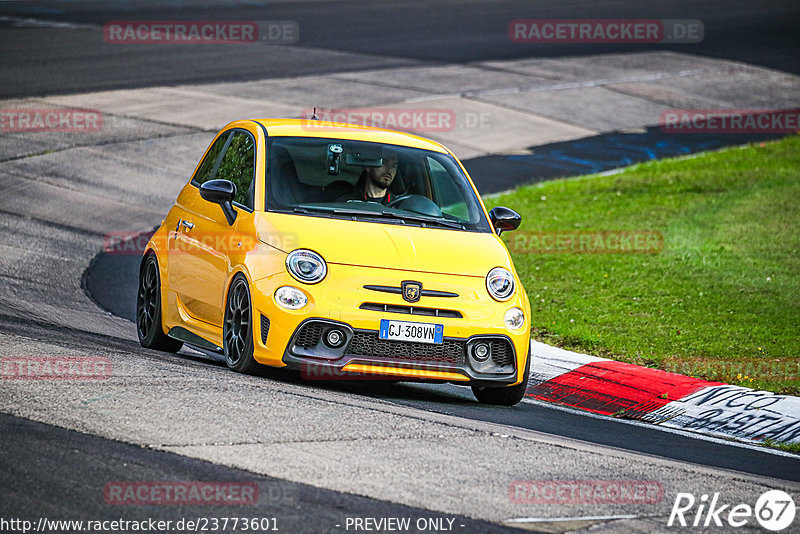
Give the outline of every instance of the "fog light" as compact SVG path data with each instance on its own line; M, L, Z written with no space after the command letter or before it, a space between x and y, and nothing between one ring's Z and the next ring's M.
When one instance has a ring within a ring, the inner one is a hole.
M473 351L473 356L475 360L479 362L483 362L487 360L490 354L489 346L485 343L479 343L474 346Z
M307 304L308 300L305 294L298 289L290 286L282 286L275 291L275 298L276 302L283 307L290 310L296 310L302 308Z
M521 309L516 307L511 307L505 314L504 318L504 322L506 326L509 330L517 330L523 327L525 322L524 314Z
M340 330L336 329L330 329L326 335L326 343L329 347L333 348L337 348L341 346L345 340L345 336Z

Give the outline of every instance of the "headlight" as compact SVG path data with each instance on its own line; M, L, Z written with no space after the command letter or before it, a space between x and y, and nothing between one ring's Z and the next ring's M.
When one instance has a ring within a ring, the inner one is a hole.
M486 286L489 293L495 300L502 301L508 300L514 293L515 285L513 275L507 269L500 267L495 267L486 275Z
M327 265L323 258L318 254L312 251L304 249L299 249L292 252L287 256L286 261L287 269L292 276L304 283L315 284L323 280L327 273Z
M524 314L521 309L516 307L512 307L505 313L504 318L504 322L506 326L509 330L518 330L523 326L525 321Z
M302 308L307 304L308 300L305 294L299 289L289 286L282 286L275 291L275 299L278 304L286 309L295 310Z

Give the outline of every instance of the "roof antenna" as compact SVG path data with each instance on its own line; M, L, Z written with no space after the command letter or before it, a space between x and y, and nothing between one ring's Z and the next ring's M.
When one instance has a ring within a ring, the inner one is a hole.
M312 115L311 120L319 120L317 116L316 115L316 106L315 108L314 106Z

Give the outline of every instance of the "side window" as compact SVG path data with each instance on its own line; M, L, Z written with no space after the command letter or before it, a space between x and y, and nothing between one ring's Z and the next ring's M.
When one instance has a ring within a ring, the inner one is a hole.
M224 156L221 161L216 178L229 180L236 185L237 193L234 202L252 210L254 206L254 196L255 154L255 143L253 138L249 133L242 131L235 131L232 135Z
M204 159L194 176L191 183L198 187L207 181L213 179L216 175L219 168L220 158L226 146L227 141L231 134L223 134L216 140Z
M461 192L453 181L453 179L445 168L437 161L428 156L427 160L431 176L435 199L444 213L463 220L470 220L465 200Z

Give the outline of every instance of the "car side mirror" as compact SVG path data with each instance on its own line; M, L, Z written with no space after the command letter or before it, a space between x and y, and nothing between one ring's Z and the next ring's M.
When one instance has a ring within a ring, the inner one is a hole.
M219 204L224 214L229 225L233 225L237 216L237 212L233 209L232 202L236 195L237 190L235 184L229 180L219 179L215 179L203 183L200 188L200 194L203 199L209 202Z
M490 219L493 226L498 235L501 235L503 231L511 231L517 229L521 223L521 217L518 213L511 209L506 207L499 206L492 209L489 213Z

